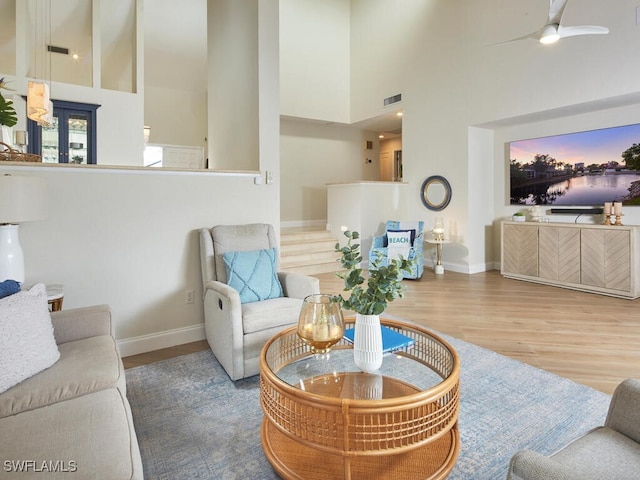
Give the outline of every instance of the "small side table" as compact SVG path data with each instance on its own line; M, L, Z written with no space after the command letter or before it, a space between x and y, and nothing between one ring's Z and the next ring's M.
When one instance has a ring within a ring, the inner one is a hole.
M62 310L62 307L64 295L64 290L63 285L55 284L45 286L48 299L48 303L50 306L52 312L58 311Z
M436 264L434 268L434 274L444 274L444 267L442 264L442 245L450 242L449 240L445 240L427 239L426 242L432 244L436 244Z

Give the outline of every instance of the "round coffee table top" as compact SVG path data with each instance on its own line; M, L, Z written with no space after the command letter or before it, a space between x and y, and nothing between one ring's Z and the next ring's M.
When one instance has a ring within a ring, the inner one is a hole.
M383 320L384 325L414 340L413 345L395 350L385 354L382 366L375 374L368 374L360 371L353 361L353 351L351 343L343 339L328 355L314 355L303 342L299 342L294 328L274 337L265 347L266 365L276 378L287 385L308 393L335 398L347 398L355 400L377 400L397 398L426 391L436 387L451 376L458 367L457 354L445 341L417 326ZM347 319L345 329L354 328L353 319Z

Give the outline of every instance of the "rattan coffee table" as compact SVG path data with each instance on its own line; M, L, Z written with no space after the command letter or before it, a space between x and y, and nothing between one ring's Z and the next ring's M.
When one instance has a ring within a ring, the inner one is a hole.
M458 456L460 442L457 424L459 405L459 359L455 350L442 339L420 327L397 321L383 319L382 324L414 339L414 345L386 355L378 374L367 374L359 371L353 362L353 349L344 339L333 348L328 356L314 356L296 333L295 327L285 330L268 341L260 355L260 397L264 414L261 435L265 455L279 475L286 479L306 480L347 479L359 480L382 479L443 479L452 469ZM352 320L347 320L345 329L353 328Z

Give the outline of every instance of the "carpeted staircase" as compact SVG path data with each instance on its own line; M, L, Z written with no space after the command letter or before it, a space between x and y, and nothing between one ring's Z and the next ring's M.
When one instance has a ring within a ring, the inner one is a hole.
M330 235L326 230L312 227L298 227L294 228L281 228L280 270L310 275L337 271L341 268L338 262L339 254L334 251L337 240Z

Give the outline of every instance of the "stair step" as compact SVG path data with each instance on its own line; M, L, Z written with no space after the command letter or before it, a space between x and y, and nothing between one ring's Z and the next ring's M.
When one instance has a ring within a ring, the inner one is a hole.
M281 268L282 267L298 266L306 264L333 263L338 264L338 254L334 252L325 252L321 251L317 252L310 251L295 255L291 255L281 256L280 261Z
M315 228L296 228L288 229L281 229L280 248L280 270L308 275L332 272L338 271L341 267L339 261L339 253L335 252L336 239L332 237L330 233L323 229Z
M280 251L281 255L294 255L306 252L314 251L333 252L335 251L335 242L331 240L321 240L319 241L298 242L292 243L287 243L281 242L281 246Z
M301 231L294 231L288 232L282 229L281 234L281 244L302 243L324 241L332 241L335 245L336 241L329 232L323 230Z

